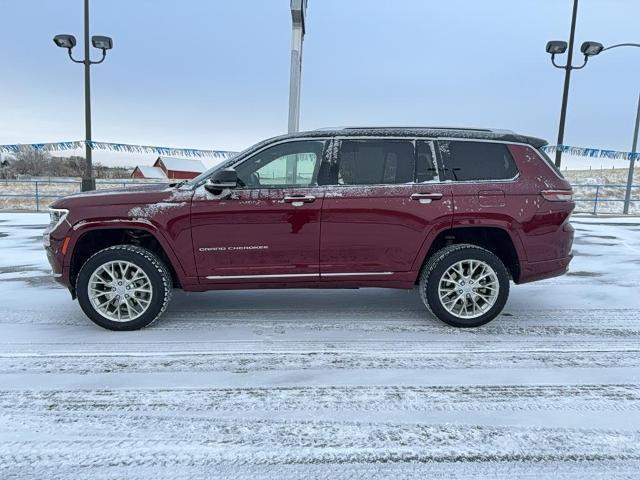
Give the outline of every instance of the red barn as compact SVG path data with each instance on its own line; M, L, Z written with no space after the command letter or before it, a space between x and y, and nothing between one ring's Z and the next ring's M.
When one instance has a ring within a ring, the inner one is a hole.
M131 175L131 178L148 179L166 179L167 177L165 173L161 168L149 166L140 166L136 166Z
M192 159L186 159L173 157L159 156L153 166L162 170L168 179L191 179L195 177L206 170L205 165L200 160Z

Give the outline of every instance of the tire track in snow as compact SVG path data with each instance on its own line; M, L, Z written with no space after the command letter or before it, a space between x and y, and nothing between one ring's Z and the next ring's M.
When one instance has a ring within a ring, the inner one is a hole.
M212 310L211 305L206 308L194 309L186 305L170 307L163 317L154 325L153 330L187 330L195 328L217 328L241 326L260 329L289 328L334 330L397 331L456 334L461 335L496 334L517 334L518 330L545 327L576 329L594 329L599 331L610 328L638 330L637 309L597 309L537 310L528 311L508 309L494 321L476 330L458 331L442 324L429 315L421 305L416 308L383 307L369 308L350 308L340 305L337 309L328 306L320 311L316 308L268 308L224 308ZM53 312L26 308L15 311L5 309L0 324L61 325L88 327L92 326L76 307Z
M354 353L349 350L329 352L320 348L314 351L298 352L206 353L191 355L158 353L154 355L137 356L117 355L100 356L88 353L74 356L58 356L0 357L0 374L34 373L61 374L73 373L82 375L111 373L198 372L210 371L239 373L273 370L346 369L467 369L557 368L576 367L640 367L640 348L589 350L557 351L513 350L469 352L462 351L442 352L424 350L405 354L396 352Z
M634 411L640 409L640 384L600 384L576 385L450 385L422 386L331 386L193 389L164 389L5 391L0 392L0 408L4 412L32 417L63 414L73 415L89 413L96 415L138 415L175 412L188 413L242 412L257 411L275 412L295 410L300 411L415 411L528 411L558 410L581 411Z
M507 461L479 463L473 462L376 463L371 465L363 463L342 463L335 465L330 463L271 465L260 464L256 465L216 464L213 471L210 465L200 465L195 459L190 465L184 462L171 472L171 480L190 480L215 477L224 479L251 478L286 480L317 479L341 480L345 479L380 480L403 480L451 478L467 480L487 479L504 480L522 479L535 480L545 479L564 480L602 480L621 479L636 480L640 462L629 460L625 461L577 460L565 463L561 461L535 462L517 462ZM162 468L131 462L125 465L110 465L102 470L84 466L58 466L45 472L47 479L104 480L122 479L133 480L145 480L151 478L160 478L164 472ZM30 478L43 478L42 470L36 465L22 465L20 471L14 475L15 469L7 469L3 478L7 480Z
M587 429L567 429L474 425L442 425L308 421L234 420L202 420L174 417L161 422L149 437L150 428L137 431L132 417L127 417L118 426L121 436L108 435L115 425L105 431L73 438L73 431L66 433L67 425L61 425L56 433L39 432L40 439L24 440L10 439L6 432L0 443L0 469L27 467L36 462L41 470L80 466L102 468L121 465L170 466L178 465L257 464L323 464L392 462L396 463L457 462L500 462L509 461L550 462L640 460L640 433ZM79 434L83 426L78 423L76 430Z

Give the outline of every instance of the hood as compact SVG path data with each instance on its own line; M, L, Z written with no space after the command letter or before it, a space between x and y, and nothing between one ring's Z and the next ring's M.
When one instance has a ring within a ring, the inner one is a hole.
M187 191L179 190L164 183L160 184L137 185L132 187L109 189L102 189L74 194L63 198L56 201L51 204L51 208L65 208L67 209L76 207L102 205L118 205L155 203L161 201L169 202L173 200L178 201L183 201ZM192 192L189 189L189 196Z

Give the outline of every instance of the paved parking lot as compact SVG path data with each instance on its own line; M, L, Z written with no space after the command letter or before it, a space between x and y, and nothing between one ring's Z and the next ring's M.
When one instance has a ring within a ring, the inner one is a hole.
M169 472L174 479L204 476L303 478L400 478L411 477L514 478L636 478L640 467L640 219L576 217L575 259L568 276L514 288L504 313L490 324L475 330L455 330L429 316L414 292L372 289L335 291L315 290L210 292L195 294L178 292L164 317L147 330L113 333L91 325L65 290L52 283L40 241L47 215L3 213L0 222L0 478L156 478Z

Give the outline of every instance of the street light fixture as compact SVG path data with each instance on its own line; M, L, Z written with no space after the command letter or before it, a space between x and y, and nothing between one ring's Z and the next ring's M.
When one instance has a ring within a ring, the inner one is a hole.
M59 34L54 37L53 41L58 47L63 48L71 49L76 46L76 39L73 35L65 34Z
M111 38L106 36L93 36L91 37L93 47L98 49L102 49L103 51L113 49L113 42Z
M563 41L549 41L546 46L546 52L553 55L559 54L563 54L566 52L567 48L567 42Z
M581 46L581 52L587 57L595 56L601 53L604 48L602 44L597 42L589 41L585 41Z
M67 34L60 34L55 36L53 40L56 46L67 49L69 58L75 63L80 63L84 65L85 94L85 150L86 162L85 169L82 180L82 191L95 190L95 179L93 175L92 157L91 118L90 81L90 69L91 65L102 63L105 59L107 50L113 49L113 42L111 38L106 36L92 36L91 41L94 48L102 50L102 58L97 61L90 60L89 35L89 0L84 0L84 60L79 60L75 59L72 54L72 50L76 45L76 39L73 35Z

